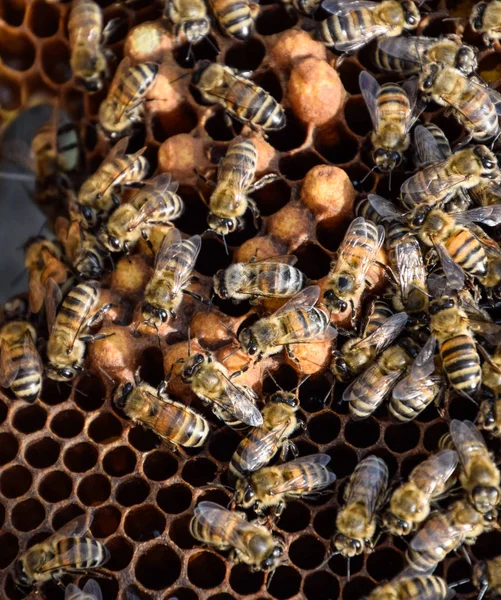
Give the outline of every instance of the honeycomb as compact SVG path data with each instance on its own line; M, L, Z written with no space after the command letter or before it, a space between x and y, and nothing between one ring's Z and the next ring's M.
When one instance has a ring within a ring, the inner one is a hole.
M187 297L181 316L160 336L145 330L134 336L133 313L153 266L147 246L120 261L103 281L104 295L116 305L107 317L102 331L116 334L90 346L84 374L71 387L45 379L41 400L32 406L14 400L9 391L0 391L0 597L11 600L20 600L25 594L14 586L9 570L20 553L78 515L88 514L91 533L105 544L112 555L104 570L96 575L106 600L125 600L133 590L141 600L258 599L358 600L381 582L395 576L404 566L405 541L383 535L373 553L352 558L348 580L346 560L336 555L325 565L343 487L358 461L372 453L384 458L394 481L408 476L413 467L433 452L448 425L431 406L408 425L391 422L383 405L370 419L353 423L345 405L338 404L339 388L325 407L332 379L322 366L329 356L325 347L310 361L298 352L301 368L279 355L241 377L266 395L277 388L263 368L269 368L280 385L292 390L306 373L314 373L299 389L300 413L307 426L293 437L301 455L323 451L331 456L331 467L338 477L332 492L307 501L290 500L276 527L287 543L286 559L266 587L265 575L229 562L224 555L199 546L189 534L189 522L198 501L211 500L226 506L232 493L225 487L227 465L243 434L211 419L212 435L204 448L174 455L155 434L130 423L112 406L111 395L118 380L131 379L136 369L147 383L157 385L179 357L186 356L188 327L198 342L215 349L229 337L218 323L224 314L233 329L253 315L248 303L238 305L216 300L210 315L193 300ZM216 33L193 50L197 59L207 58L254 73L253 79L284 104L288 125L259 143L259 172L280 172L282 178L254 194L263 219L258 238L250 218L244 230L228 236L229 255L218 238L206 236L196 268L201 280L193 289L209 295L209 277L235 259L249 259L258 244L269 254L295 253L298 266L314 282L325 277L351 215L355 193L349 181L362 181L357 190L389 195L389 179L371 170L366 140L371 124L358 88L358 73L371 68L371 46L340 64L339 76L346 92L334 81L338 97L329 96L317 104L301 101L310 68L324 69L325 56L333 64L335 57L301 31L301 22L280 4L263 1L255 35L245 43L237 43ZM159 23L163 6L139 1L130 6L102 1L106 21L118 16L123 20L111 46L118 60L126 54L162 62L160 83L151 90L152 101L144 126L134 134L130 147L146 146L151 166L172 172L187 208L176 224L186 234L202 233L206 227L206 207L198 195L199 182L192 166L205 173L218 162L234 133L225 124L221 108L201 105L190 89L188 78L169 83L187 71L187 46L176 46ZM107 142L96 133L97 111L106 91L88 96L74 86L71 77L67 36L68 3L53 4L40 0L3 0L0 7L0 118L3 125L34 104L56 101L79 126L85 149L86 172L92 172L107 153ZM452 16L466 16L471 4L431 0L418 34L462 33L463 23L434 18L434 11L446 11ZM496 87L501 76L498 45L486 49L467 31L464 40L479 47L479 74ZM501 544L501 531L484 534L470 551L475 559L492 558ZM437 123L453 142L461 133L457 123L431 104L422 119ZM464 557L450 556L436 571L451 582L463 577L470 569ZM449 406L450 418L475 419L476 407L467 400L453 396ZM169 383L170 393L205 412L175 371ZM64 590L51 582L41 586L42 598L63 599ZM156 47L143 47L153 30L162 33ZM395 191L406 176L403 171L394 174L392 186ZM460 589L465 598L475 597L471 584ZM492 450L499 451L499 440L487 440ZM380 81L390 81L393 76L376 74Z

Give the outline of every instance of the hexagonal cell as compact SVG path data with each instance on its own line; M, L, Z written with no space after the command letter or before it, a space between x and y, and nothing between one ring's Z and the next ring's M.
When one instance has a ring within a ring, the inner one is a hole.
M66 524L78 517L85 514L85 512L82 507L76 504L72 503L67 505L66 505L55 512L52 522L52 527L54 531L58 530Z
M84 416L79 411L73 410L65 410L56 414L52 419L50 424L50 428L59 438L69 439L77 436L82 430L84 426Z
M3 505L4 504L0 504L0 529L2 528L5 521L5 509Z
M163 356L161 350L155 345L144 350L141 355L141 361L140 375L141 379L156 388L164 379Z
M103 460L103 469L111 476L116 477L120 477L134 472L136 465L136 456L130 448L126 446L121 446L112 450L106 454Z
M203 551L190 556L188 563L188 577L191 583L200 588L205 589L211 589L221 584L225 577L226 571L225 561L221 557L210 551Z
M99 507L94 513L90 528L93 535L97 538L105 538L115 533L119 526L121 521L121 512L116 506L110 505L109 506Z
M124 538L118 536L112 538L106 545L107 548L111 555L106 564L106 568L112 571L120 571L126 568L130 563L134 553L134 548L130 542Z
M39 430L43 428L47 419L47 413L42 406L36 404L34 405L30 405L16 411L14 415L13 424L16 429L22 433L29 434Z
M175 135L190 132L197 127L198 119L197 114L189 103L183 103L177 107L172 111L168 113L157 113L153 116L152 123L152 132L154 137L158 142L162 142Z
M280 179L267 185L253 194L253 198L262 216L269 216L276 213L290 201L291 195L291 190L285 181Z
M156 501L159 507L165 512L169 514L180 514L189 508L192 498L192 494L190 489L188 486L178 483L164 488L159 491L156 498Z
M325 547L317 538L312 535L302 535L292 543L289 548L289 556L292 562L301 569L310 570L320 565L324 559L325 551Z
M133 509L126 515L124 527L125 532L133 541L142 542L157 538L163 533L166 524L166 520L164 516L158 509L153 506L142 506Z
M318 535L319 535L325 539L331 539L336 531L336 509L329 507L325 509L317 512L314 518L313 522L313 526Z
M8 412L8 410L7 406L4 402L0 400L0 424L2 424L5 420L7 416Z
M87 471L94 467L98 459L98 451L93 445L87 442L81 442L69 448L65 451L63 460L65 465L71 472L82 473Z
M265 574L261 571L251 571L245 564L237 564L232 567L230 574L230 585L235 592L242 595L248 595L255 594L262 588L265 578Z
M0 73L0 106L2 106L4 110L10 110L12 111L18 109L21 103L21 91L19 82L17 80L5 73Z
M33 66L35 59L35 49L30 39L24 33L15 30L2 28L0 31L0 37L2 40L0 47L0 58L5 66L17 71L25 71L29 69Z
M43 403L50 406L54 406L65 402L68 398L71 391L68 386L62 385L58 382L46 378L42 389L41 398ZM43 89L47 89L41 79L36 78L34 82L32 77L28 82L27 91L30 95L35 95L39 89L39 85L44 85Z
M293 252L299 258L295 267L302 271L309 279L316 280L321 278L328 274L330 268L331 258L318 244L310 242L306 242ZM322 403L319 404L317 410L323 409L323 396ZM307 394L302 390L300 394L301 397ZM316 395L318 399L318 389Z
M19 544L16 536L11 533L5 532L7 533L0 534L0 568L5 569L9 566L16 557L19 551Z
M59 25L59 12L56 5L50 4L42 1L31 4L30 11L30 16L28 21L28 25L30 29L37 37L42 38L50 37L58 31Z
M320 164L325 164L325 161L315 153L309 150L307 151L300 152L281 158L279 162L279 171L285 178L294 181L298 181L304 178L310 169Z
M359 143L357 138L343 127L337 126L335 130L327 132L323 131L317 137L315 141L315 147L319 154L328 161L334 164L344 164L349 162L354 159L358 152L359 148Z
M273 578L268 588L269 593L275 598L281 600L289 598L294 595L299 591L301 583L301 575L296 569L290 566L279 566L276 570Z
M297 21L297 17L295 13L287 11L284 6L278 5L273 5L273 8L261 12L256 22L256 29L258 33L264 36L272 35L286 30L294 26Z
M268 133L268 142L276 149L283 152L289 151L302 146L306 139L306 129L304 125L289 108L285 110L286 121L286 125L283 129L276 131L272 131Z
M350 420L345 426L344 432L346 441L356 447L361 448L367 448L373 445L378 441L380 434L380 424L375 418L371 417L360 421L354 421Z
M420 436L420 430L417 424L413 422L404 424L392 425L387 428L384 435L385 441L389 449L395 452L400 453L415 449L419 442Z
M169 537L177 546L183 550L187 550L196 547L198 543L191 534L190 529L190 523L193 515L185 515L175 519L174 519L169 528Z
M31 531L37 528L45 519L45 510L41 503L34 499L28 499L15 505L11 514L11 521L13 525L18 531L25 532Z
M5 465L16 457L18 450L18 442L15 437L11 434L3 431L0 435L0 466Z
M67 474L62 471L52 471L45 476L41 481L38 488L38 491L41 497L48 502L52 503L56 503L66 499L70 496L73 487L71 479Z
M168 587L174 583L179 576L181 569L181 563L178 556L171 547L164 545L155 545L142 554L136 562L135 571L135 575L137 579L146 589L153 590L160 590Z
M60 446L56 441L49 437L45 437L27 446L25 453L25 459L31 466L37 469L44 469L54 464L59 457L60 450Z
M77 490L77 495L82 503L87 506L96 506L106 501L109 497L111 493L111 484L108 478L100 474L94 474L83 479L80 483Z
M370 592L374 589L375 585L369 578L365 577L356 577L347 582L343 590L342 595L343 600L356 600L362 596L368 596Z
M208 483L214 480L214 477L217 471L217 466L212 461L205 458L196 458L189 461L184 465L182 472L182 476L185 481L195 487L199 487Z
M438 447L439 440L444 434L448 432L448 426L446 422L440 421L440 422L429 425L426 429L424 433L423 440L423 444L427 451L436 451Z
M150 492L150 486L144 479L137 477L126 481L119 484L116 491L116 500L123 506L127 507L140 504L146 500Z
M82 410L86 412L97 410L102 407L105 399L106 391L102 383L99 378L89 373L85 373L80 378L75 386L75 391L74 400L76 405Z
M225 56L225 64L240 71L256 70L263 60L266 53L266 49L262 42L255 38L251 38L244 43L236 44L229 48Z
M32 482L32 476L29 470L20 465L16 465L2 471L0 479L0 492L7 498L16 498L22 496L30 489Z
M302 503L298 501L288 501L286 507L277 523L277 526L284 531L291 533L300 531L308 526L311 517L309 509Z
M178 598L178 600L198 600L198 596L196 592L188 588L182 587L184 588L176 588L169 593L164 598L164 600L168 600L172 597Z
M55 84L62 84L71 79L72 75L70 64L70 53L67 44L58 39L43 42L41 56L42 66L45 73Z
M88 433L91 439L100 444L108 444L112 443L121 437L123 429L119 419L110 413L101 413L93 420L89 426Z
M307 600L328 600L339 597L339 582L332 574L327 571L320 571L310 574L305 577L303 588Z
M163 481L168 479L174 475L177 471L178 467L177 461L170 452L158 450L148 455L145 460L143 466L144 473L148 479L156 481Z
M324 412L312 418L308 423L308 430L312 440L317 443L322 444L326 444L336 439L339 433L341 425L339 418L331 412Z

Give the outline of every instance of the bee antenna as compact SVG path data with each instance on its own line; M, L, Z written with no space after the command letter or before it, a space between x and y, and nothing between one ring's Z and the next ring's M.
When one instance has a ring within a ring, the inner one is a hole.
M226 241L226 236L222 235L224 236L222 236L225 249L227 255L229 255L229 252L228 247Z
M488 583L487 583L483 585L479 593L477 600L482 600L489 587Z
M351 572L350 557L348 557L347 560L347 581L349 582L351 578Z
M240 349L239 347L232 352L223 358L220 362L222 363L232 356L236 354Z
M116 381L99 365L98 364L98 368L109 381L114 385L116 384Z
M278 389L279 389L283 392L284 391L283 389L276 380L272 374L268 369L265 370L266 373L272 380Z
M209 36L206 36L205 39L215 51L217 54L218 55L220 54L220 50L219 49L212 41Z
M389 175L389 190L391 193L391 188L392 174L392 170L390 170Z
M192 356L191 355L191 329L189 326L187 331L188 337L188 357Z
M219 321L219 322L228 333L238 342L238 339L236 335L226 324L221 321Z
M368 173L359 181L353 181L354 186L358 186L365 182L368 177L376 170L377 166L376 164L372 169L370 169Z
M470 582L472 580L469 578L464 578L466 579L459 580L455 582L451 583L448 583L448 587L452 587L451 588L460 586Z
M183 74L173 80L169 81L169 84L171 84L186 77L191 75L191 71L188 72Z
M311 377L312 373L310 373L302 379L294 389L294 390L292 391L297 392L302 385Z

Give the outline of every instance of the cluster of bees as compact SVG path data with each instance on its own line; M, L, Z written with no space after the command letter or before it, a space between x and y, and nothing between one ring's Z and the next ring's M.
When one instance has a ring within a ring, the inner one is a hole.
M331 16L315 21L313 36L343 57L376 40L375 65L382 71L408 77L404 83L380 83L365 71L358 82L374 127L370 139L374 169L389 173L400 167L409 148L413 148L415 170L392 200L372 194L360 201L323 285L313 285L295 265L295 255L274 256L233 264L213 275L213 294L221 299L258 305L270 298L284 301L279 309L232 333L237 349L247 357L249 365L233 373L207 349L179 360L180 377L224 425L248 430L229 463L228 480L235 492L229 508L204 500L196 506L190 528L194 539L222 551L231 550L232 559L271 573L284 561L285 542L273 529L289 498L315 495L335 482L327 453L299 457L291 436L305 425L297 417L299 392L278 390L261 407L256 391L236 381L249 366L284 351L293 361L295 344L330 342L339 335L349 338L334 349L329 369L334 382L348 383L339 400L347 402L353 420L368 418L386 400L391 417L408 423L434 402L446 419L447 397L452 392L480 405L476 422L453 420L436 453L415 467L406 482L389 490L388 466L374 454L363 459L350 477L336 521L333 550L347 559L373 550L382 532L410 537L405 571L370 594L370 600L446 600L451 586L432 573L449 553L475 541L481 533L498 528L501 475L479 429L501 437L501 328L489 315L501 293L501 251L494 231L493 238L480 225L492 228L501 223L501 173L494 149L500 134L501 96L476 76L476 50L454 35L438 39L400 34L416 30L421 20L419 8L413 1L292 0L289 8L311 17L325 10ZM87 346L107 336L97 329L113 305L101 302L102 278L113 263L109 257L132 254L143 239L154 254L154 268L142 298L136 329L152 327L160 338L164 324L176 322L187 294L210 308L213 300L192 292L193 272L203 243L202 234L184 238L172 223L183 214L184 202L169 174L151 175L144 148L128 153L131 131L147 112L147 95L160 69L154 62L134 64L126 57L119 65L99 112L99 132L114 144L100 166L76 189L69 174L78 162L78 139L71 127L44 128L33 141L38 192L62 196L69 221L65 245L39 236L26 244L26 266L29 272L29 307L13 301L4 307L5 321L0 332L0 380L20 401L35 402L40 396L44 376L70 384L84 369ZM138 377L117 384L113 404L131 420L155 431L174 451L204 446L211 428L208 418L167 393L169 377L156 389ZM271 173L256 181L257 147L245 134L233 138L219 165L208 204L207 231L223 238L242 227L248 209L258 225L260 214L250 194L280 176ZM286 126L285 110L275 98L234 68L201 60L188 72L204 103L222 105L226 115L262 135ZM101 567L110 556L104 544L86 535L86 517L70 522L45 542L30 547L15 563L13 577L19 587L28 588L48 580ZM207 36L214 21L224 34L243 41L252 35L259 7L245 0L201 0L171 0L164 13L172 34L194 46ZM109 69L106 43L115 22L104 26L101 8L92 0L73 0L68 24L74 80L90 94L101 89ZM468 24L489 43L501 37L501 1L481 2L473 8ZM444 106L462 125L464 136L454 149L436 124L415 124L428 101ZM501 594L500 557L474 565L472 579L482 597L489 589ZM71 584L66 588L66 599L102 600L99 584L90 579L82 590ZM382 264L387 274L385 291L367 303L372 287L370 268ZM40 316L49 331L43 361L39 355L35 325L26 313ZM442 511L432 509L454 489L460 497ZM343 314L351 316L352 332L339 329L332 322ZM154 248L150 238L160 230L164 239ZM384 247L388 262L379 262Z

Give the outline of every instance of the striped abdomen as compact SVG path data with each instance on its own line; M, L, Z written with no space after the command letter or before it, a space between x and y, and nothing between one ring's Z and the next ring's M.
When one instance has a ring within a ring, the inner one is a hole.
M409 549L406 555L407 560L417 572L422 572L432 570L452 551L459 547L464 540L465 536L458 532L451 523L449 514L439 513L426 521L414 538L411 540ZM414 548L419 546L419 551ZM416 541L413 546L414 539Z
M258 12L253 9L249 2L245 0L211 0L211 5L215 16L224 32L230 36L241 40L245 40L252 34L254 27L254 20Z
M367 319L367 322L362 333L364 338L370 335L384 323L387 319L393 315L393 312L390 306L385 301L377 300L371 305L371 312Z
M267 296L272 297L289 297L294 295L301 290L306 281L305 275L300 271L294 267L283 263L262 263L257 265L247 265L246 272L247 277L242 287L244 292L251 295Z
M419 393L412 396L409 395L405 400L395 399L392 395L388 408L388 412L396 419L401 422L408 422L414 420L435 398L438 391L437 386L434 381L429 380L419 387Z
M243 520L232 513L221 508L221 515L216 517L206 518L202 515L193 517L190 523L190 531L194 538L205 543L218 547L220 549L227 549L231 548L231 544L226 540L239 536L234 531L240 529L247 524Z
M227 92L224 105L229 113L242 122L251 124L260 127L265 130L277 130L285 127L285 115L284 110L280 104L266 91L245 78L238 76L233 76L233 82ZM216 101L220 102L219 98Z
M444 133L438 126L433 123L428 123L423 125L432 135L439 149L441 154L445 159L451 155L451 148L448 140ZM424 166L416 162L416 167Z
M313 340L317 337L324 333L329 324L329 318L325 312L314 307L310 309L300 308L285 312L280 318L280 331L274 343L277 345L296 343Z
M383 459L373 455L370 455L357 464L344 493L344 500L353 503L359 502L366 505L370 504L369 498L375 497L381 499L381 496L387 485L389 475L387 466ZM376 508L378 503L376 502Z
M405 579L398 583L399 588L399 592L398 596L399 600L445 600L449 595L450 591L445 580L439 577L430 575L425 577L414 577Z
M392 83L386 83L381 86L377 99L377 105L381 120L391 120L401 122L403 127L409 118L411 113L411 109L408 97L404 91L399 85Z
M476 349L475 342L471 336L462 334L447 339L440 344L440 353L444 370L452 386L457 392L469 395L473 394L477 389L481 381L481 368L478 353Z
M111 195L114 187L124 183L140 181L147 176L149 168L149 164L145 156L134 154L119 157L115 157L114 159L103 164L99 171L95 175L102 183L100 187L100 197L92 196L83 199L79 198L79 203L88 204L91 202L96 209L108 212L114 207Z
M156 190L150 193L148 199L140 208L138 216L130 221L128 230L131 231L136 227L143 224L149 226L164 225L177 218L182 214L184 207L183 202L179 195L170 191L161 192Z
M263 444L262 441L265 436L269 435L270 431L267 426L259 426L252 429L248 435L240 443L232 456L229 466L229 476L234 481L244 476L248 475L251 471L249 462L252 461L252 472L258 470L266 465L273 457L279 448L278 443L277 445ZM259 455L259 461L255 460L257 455Z
M443 181L448 178L445 161L432 165L430 165L419 171L404 182L401 187L401 192L405 204L410 208L422 203L432 203L435 205L452 197L461 186L460 184L454 185L444 186ZM423 190L419 192L415 189Z
M101 566L109 557L109 553L105 546L98 541L91 538L83 537L67 537L59 540L55 543L54 548L55 557L54 561L58 563L58 557L72 555L72 562L67 561L61 561L61 571L67 571L95 569Z
M358 10L354 10L345 15L332 15L319 23L316 32L316 38L328 46L334 46L338 44L353 41L362 40L365 31L374 25L374 16L371 10L364 8Z
M392 56L383 50L378 45L375 50L374 55L374 63L380 70L396 72L400 73L404 75L408 75L419 72L419 62L417 63Z
M17 373L10 386L13 393L20 399L29 402L34 402L39 396L42 385L42 371L40 359L37 351L30 337L29 341L26 345L24 339L19 340L10 346L10 359L12 362L12 366L16 368Z
M398 245L409 243L413 244L412 239L419 247L417 240L412 236L410 228L402 222L396 220L389 222L386 226L386 240L385 244L388 252L388 257L391 266L397 265L396 254L396 249Z
M122 106L126 108L126 112L129 113L141 103L153 82L158 72L159 67L156 63L146 62L129 68L123 75L111 94L107 99L108 102L115 103L118 107Z
M373 208L367 197L359 202L355 209L355 217L362 217L367 220L368 220L377 225L382 224L383 220L377 211Z
M156 399L152 402L148 402L148 405L144 407L143 412L144 417L138 419L152 429L162 437L167 439L177 445L188 447L199 447L203 445L209 432L209 425L205 418L188 407L171 400L167 401L161 401ZM143 395L143 400L147 401L147 396Z
M500 129L496 109L487 92L483 91L480 87L470 84L469 89L462 95L461 100L457 105L451 104L455 110L456 116L468 131L470 131L474 139L478 141L485 141L497 135Z
M452 236L448 238L445 244L447 250L454 262L460 266L466 272L473 276L482 277L487 274L488 264L487 257L483 246L473 234L466 228L462 227L456 229Z
M95 282L80 283L72 289L64 300L61 307L58 311L53 331L51 335L65 337L68 343L72 340L76 339L77 333L89 317L90 312L97 302L98 294L98 284Z
M73 0L68 25L68 29L70 46L84 44L88 46L92 45L91 41L94 40L98 43L100 42L103 22L101 8L92 0Z
M358 270L365 262L368 253L372 254L374 249L377 245L378 241L378 231L376 226L370 221L362 221L357 223L353 221L342 243L342 250L343 258L353 270Z
M254 179L257 161L257 151L252 141L248 140L234 142L230 145L226 154L222 160L218 169L217 180L217 184L213 195L217 195L219 186L234 186L244 190L250 186Z

